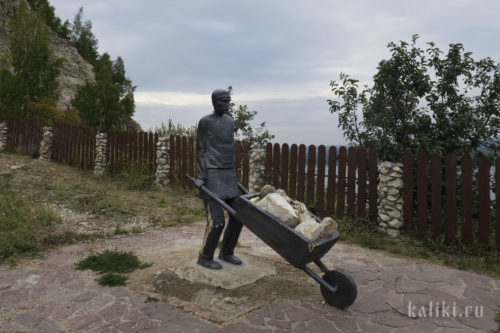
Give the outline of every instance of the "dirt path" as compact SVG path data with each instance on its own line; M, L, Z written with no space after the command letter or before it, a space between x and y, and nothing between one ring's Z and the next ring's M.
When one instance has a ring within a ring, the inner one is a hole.
M243 232L241 240L243 247L236 249L246 261L261 261L275 266L277 274L271 274L248 286L228 292L218 288L184 284L167 272L181 261L179 254L172 256L168 249L188 249L184 260L189 265L198 248L204 226L201 222L183 226L150 230L141 234L117 237L93 243L66 246L48 254L44 259L22 261L15 269L0 265L0 331L64 332L336 332L489 332L497 328L494 317L500 310L500 281L476 274L402 258L393 257L384 253L338 243L324 258L326 266L340 268L352 275L358 286L358 297L354 304L344 312L324 304L318 286L302 272L289 266L269 248L247 231ZM95 281L96 273L74 270L74 264L92 251L101 251L105 249L132 250L144 261L153 263L152 268L132 274L128 287L102 287ZM147 296L159 298L158 302L146 303ZM442 307L444 301L445 309L436 314L435 305ZM176 288L167 288L170 282ZM430 314L430 301L434 307Z

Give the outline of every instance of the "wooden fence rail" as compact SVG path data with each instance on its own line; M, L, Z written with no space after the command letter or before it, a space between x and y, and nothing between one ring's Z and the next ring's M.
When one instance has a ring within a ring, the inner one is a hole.
M136 169L142 172L143 171L155 172L156 168L156 147L158 140L158 134L154 134L150 132L140 132L114 131L107 132L107 140L106 153L109 169L113 172L117 172L125 169L126 170Z
M85 126L60 123L56 122L53 126L53 139L51 156L51 160L57 162L66 164L88 170L92 170L94 167L96 138L97 129Z
M500 205L497 196L500 191L500 158L496 159L495 163L491 163L486 156L480 156L476 162L469 155L463 156L458 162L456 155L450 154L445 157L443 170L441 157L437 154L431 154L430 162L426 153L418 153L415 169L412 152L406 152L404 156L404 223L406 231L416 231L421 238L430 235L437 238L443 235L447 241L459 240L466 244L476 243L488 246L494 245L500 248ZM416 168L416 188L412 178ZM490 184L495 184L495 189L490 188ZM491 199L494 191L496 200Z
M357 216L362 217L366 215L368 206L368 215L372 220L376 218L377 212L377 179L378 175L377 162L377 152L373 148L368 155L365 148L361 147L339 148L332 146L328 149L328 156L324 145L307 147L303 145L274 144L268 143L266 147L266 177L275 187L284 189L291 198L304 202L317 216L336 216L340 218L346 215L352 217Z
M21 119L13 118L8 121L7 130L7 138L6 149L10 151L17 151L23 153L38 153L40 144L43 136L43 128L45 121L41 119Z

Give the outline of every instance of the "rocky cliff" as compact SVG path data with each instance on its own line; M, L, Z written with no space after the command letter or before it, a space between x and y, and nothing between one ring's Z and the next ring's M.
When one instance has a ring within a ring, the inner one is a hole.
M84 83L85 81L94 79L93 67L82 58L74 47L70 46L66 40L61 38L49 29L49 43L55 57L59 57L65 59L61 71L59 78L61 93L58 103L58 108L65 109L71 107L70 103L76 92L77 86ZM0 0L0 52L7 51L11 33L9 21L15 16L15 12L20 0Z

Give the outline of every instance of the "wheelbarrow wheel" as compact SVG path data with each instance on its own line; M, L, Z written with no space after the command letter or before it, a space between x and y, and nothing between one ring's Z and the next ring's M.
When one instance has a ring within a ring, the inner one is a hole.
M353 303L357 296L357 288L355 283L351 276L344 272L340 270L331 270L323 275L323 280L329 283L332 287L336 288L336 292L331 292L326 288L320 285L321 292L323 296L327 303L338 308L344 309L349 306Z

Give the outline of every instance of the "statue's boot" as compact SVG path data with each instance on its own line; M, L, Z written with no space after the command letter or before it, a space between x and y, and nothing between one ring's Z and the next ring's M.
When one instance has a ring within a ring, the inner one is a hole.
M224 233L221 249L219 254L219 258L225 261L235 265L240 265L243 263L241 259L234 255L234 249L236 245L242 228L242 224L233 217L231 215L229 218L228 224Z
M207 256L200 252L199 255L197 262L197 264L210 269L218 270L222 269L222 265L216 261L213 260L213 255L211 256Z
M240 265L243 263L242 260L233 254L225 254L224 251L226 249L221 249L221 251L219 254L219 258L234 265Z
M197 263L202 266L211 269L217 270L222 268L222 265L216 261L213 260L215 250L217 246L224 224L214 227L216 228L208 227L207 228L204 243L201 251L199 255Z

